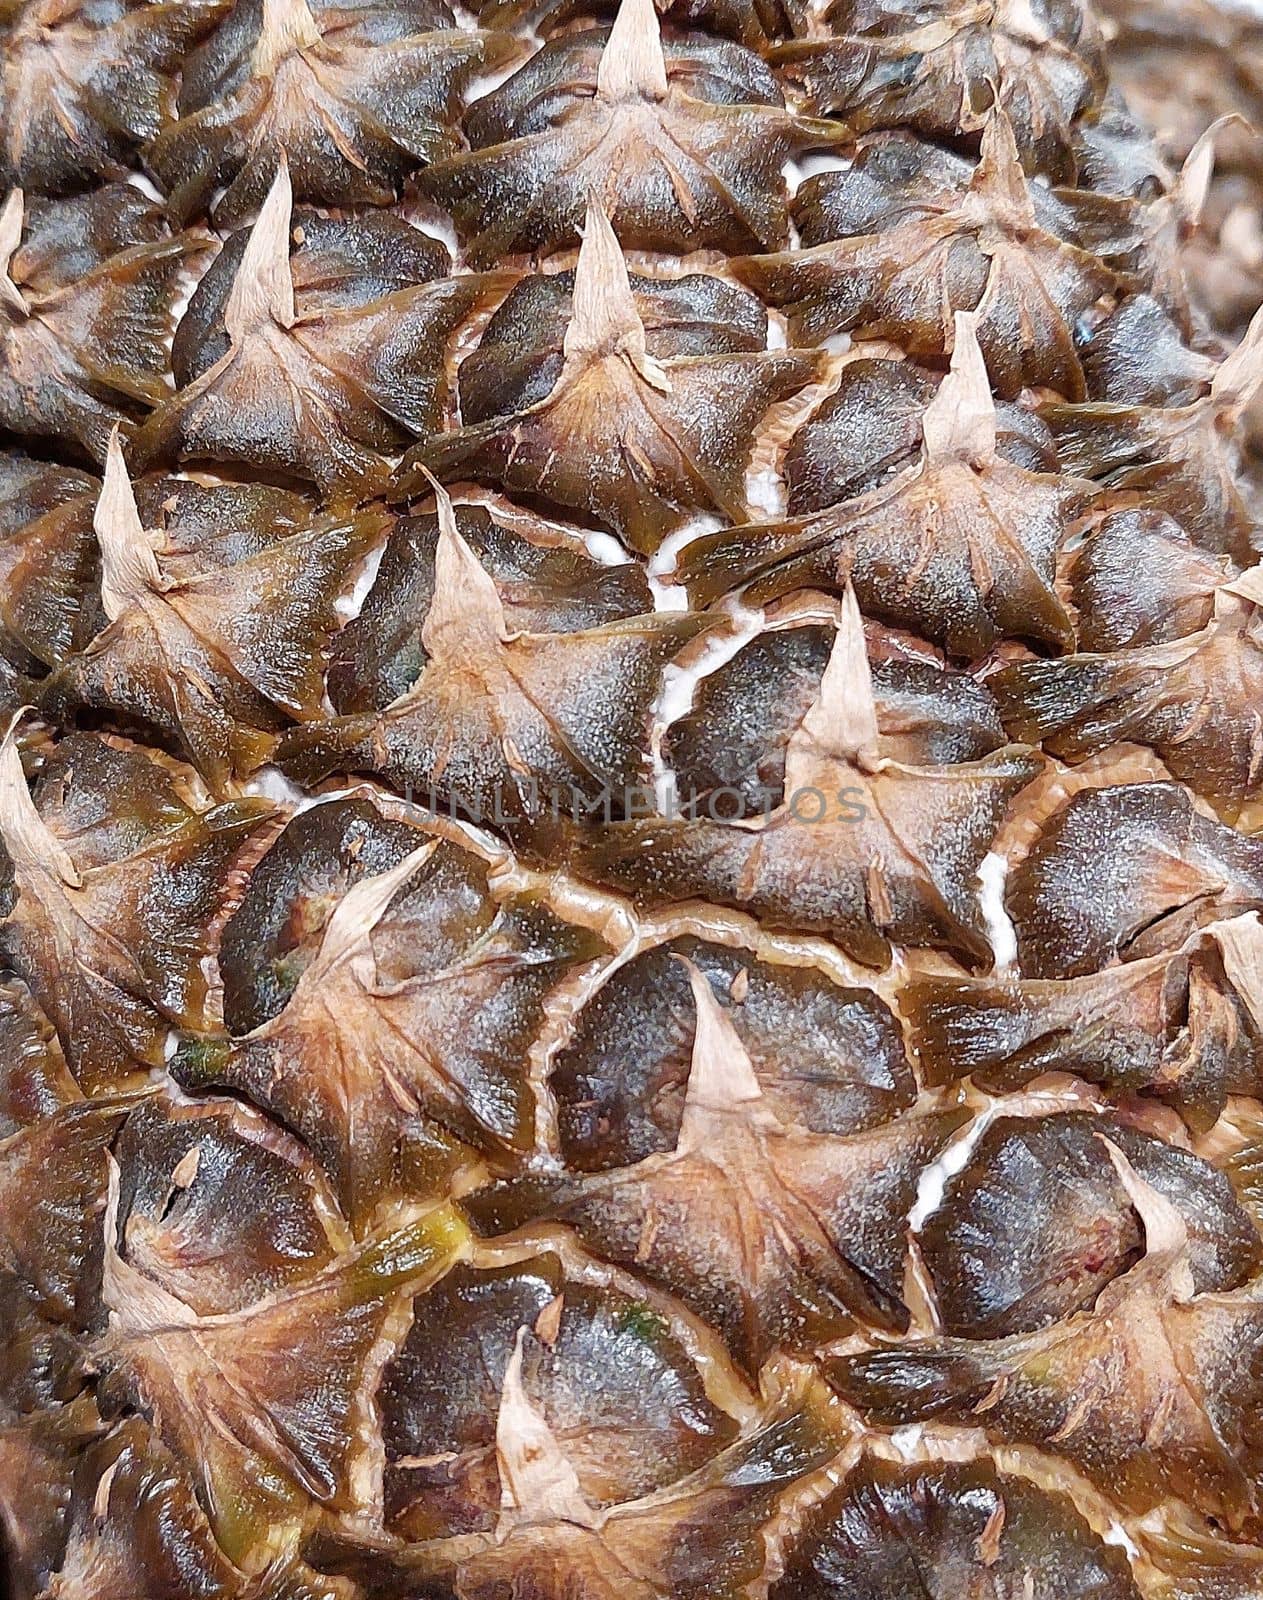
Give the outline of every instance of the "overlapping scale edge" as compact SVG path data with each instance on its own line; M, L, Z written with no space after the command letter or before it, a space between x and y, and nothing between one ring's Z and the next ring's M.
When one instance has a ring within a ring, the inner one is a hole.
M1169 145L1170 169L1106 83L1107 48L1078 2L896 5L490 1L474 26L432 1L31 4L4 7L6 205L0 295L0 703L19 720L0 754L6 896L0 930L0 1556L20 1597L271 1600L715 1600L956 1599L1228 1600L1258 1589L1262 1476L1254 1445L1263 1070L1257 530L1239 459L1260 370L1239 283L1212 285L1212 333L1184 277L1221 225L1241 147L1232 130Z

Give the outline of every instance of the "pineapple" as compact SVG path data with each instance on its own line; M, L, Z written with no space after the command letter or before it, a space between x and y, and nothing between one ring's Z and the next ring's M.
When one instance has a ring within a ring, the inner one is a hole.
M486 0L478 17L420 0L6 0L0 118L0 702L0 1561L11 1600L1237 1600L1263 1594L1263 534L1243 457L1263 376L1263 328L1241 287L1204 296L1193 276L1220 132L1191 103L1175 169L1110 84L1104 34L1081 0L676 0ZM1131 78L1141 23L1124 14L1119 58Z
M1134 5L1130 0L1107 0L1100 10L1111 40L1110 56L1113 78L1132 111L1154 127L1164 157L1178 163L1186 161L1199 141L1213 148L1215 158L1199 209L1198 228L1185 240L1191 289L1213 327L1237 337L1263 298L1258 142L1253 129L1260 112L1258 18L1249 6L1205 4L1202 0L1165 0L1155 7Z

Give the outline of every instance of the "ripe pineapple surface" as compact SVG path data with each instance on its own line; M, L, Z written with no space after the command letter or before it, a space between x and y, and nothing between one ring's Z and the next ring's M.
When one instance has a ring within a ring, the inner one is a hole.
M428 0L6 0L0 107L0 702L0 1558L8 1600L1248 1600L1263 1594L1263 535L1243 455L1263 373L1263 330L1193 284L1220 131L1173 169L1110 84L1104 35L1077 0L679 0L488 0L477 16Z

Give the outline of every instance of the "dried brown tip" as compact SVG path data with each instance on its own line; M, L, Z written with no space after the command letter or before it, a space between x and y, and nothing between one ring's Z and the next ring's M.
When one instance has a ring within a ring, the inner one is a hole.
M104 1218L104 1253L102 1267L102 1300L109 1313L110 1333L133 1337L158 1329L186 1326L197 1321L196 1313L187 1304L130 1263L117 1251L117 1240L120 1199L120 1171L114 1156L107 1153L107 1191Z
M862 616L852 585L848 583L842 598L834 641L816 698L788 742L786 762L786 788L809 784L821 758L835 758L871 771L880 764L880 736Z
M1263 563L1259 563L1221 585L1218 592L1223 592L1245 600L1254 605L1263 605Z
M318 951L303 977L309 983L324 978L344 961L360 951L400 890L434 853L438 841L430 840L411 852L388 871L359 881L351 887L330 916Z
M151 540L142 525L122 449L118 426L114 427L109 442L101 490L94 512L93 523L102 557L101 598L107 617L113 622L145 594L160 592L164 582Z
M1003 108L997 105L985 124L981 141L980 158L970 185L971 189L998 202L1012 222L1033 226L1035 222L1034 207L1011 122Z
M234 280L225 311L225 324L231 341L236 345L270 321L285 329L295 322L293 283L289 257L292 208L292 191L286 155L282 150L273 182L253 227Z
M451 499L444 488L422 467L434 491L439 532L435 556L434 592L421 632L422 644L429 655L439 657L467 647L471 636L493 637L503 642L512 636L506 620L502 601L493 580L460 531Z
M564 339L565 368L557 386L560 390L571 378L575 369L615 354L622 355L644 380L662 392L670 392L670 381L661 366L647 354L644 327L636 307L621 246L605 212L595 196L589 202L575 276L572 314Z
M496 1427L496 1450L501 1488L502 1521L510 1527L524 1521L536 1523L567 1522L595 1528L600 1516L584 1495L577 1475L544 1417L528 1399L522 1383L523 1346L528 1329L520 1327L504 1377Z
M24 195L22 189L14 188L8 194L0 211L0 302L7 311L23 320L30 314L25 302L10 275L11 260L20 246L24 220Z
M980 465L994 458L996 439L995 408L985 362L977 337L978 312L956 311L954 319L954 341L950 369L923 415L924 450L928 458L964 457Z
M170 1175L168 1185L172 1194L189 1189L196 1179L200 1168L203 1148L202 1142L190 1147L177 1162Z
M21 720L21 713L12 721L0 746L0 837L9 855L22 893L24 879L55 877L65 887L76 889L82 887L82 878L65 848L48 828L36 808L27 783L18 748L17 735Z
M107 1467L98 1480L93 1496L92 1506L94 1518L99 1522L105 1522L109 1516L113 1485L121 1465L121 1458L116 1458ZM61 1586L55 1582L56 1588Z
M1252 912L1208 926L1205 931L1218 945L1226 976L1244 1004L1256 1026L1263 1030L1263 924L1257 912Z
M1172 201L1181 219L1192 228L1200 224L1214 173L1218 141L1226 130L1235 126L1253 132L1249 123L1238 113L1231 113L1217 119L1201 134L1188 153L1172 191Z
M1214 401L1230 413L1239 414L1250 404L1263 381L1263 307L1253 317L1241 341L1220 366L1211 384L1211 394Z
M762 1100L762 1090L750 1058L727 1013L721 1007L708 980L691 961L684 960L696 1009L696 1026L684 1108L676 1153L685 1154L707 1148L713 1119L739 1113L747 1115L749 1106Z
M653 0L622 0L598 66L597 91L606 100L626 100L636 98L659 100L666 96L668 85L658 14Z
M269 77L285 57L319 43L322 35L306 0L263 0L261 28L252 57L252 70L256 76Z
M1171 1202L1143 1179L1117 1145L1103 1135L1098 1135L1144 1228L1146 1253L1144 1263L1152 1263L1170 1276L1173 1293L1177 1299L1191 1299L1194 1289L1188 1258L1188 1229L1183 1217Z

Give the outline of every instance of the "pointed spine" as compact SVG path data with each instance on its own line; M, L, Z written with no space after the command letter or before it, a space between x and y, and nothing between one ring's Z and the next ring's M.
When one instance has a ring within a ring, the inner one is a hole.
M818 771L820 759L837 759L871 772L880 764L880 734L863 622L853 587L848 583L842 598L834 641L817 695L787 746L785 784L787 792L809 785Z
M622 0L598 66L597 91L606 100L660 100L666 96L668 85L658 14L653 0Z
M346 960L362 950L374 929L384 916L395 896L433 854L438 841L430 840L411 852L388 871L359 881L349 889L329 918L318 952L301 980L309 984L321 981Z
M102 557L101 599L109 621L115 621L145 594L159 592L163 586L163 579L154 548L142 524L123 454L119 431L116 426L110 437L101 490L95 509L93 523Z
M1206 931L1218 946L1226 976L1257 1027L1263 1031L1263 922L1256 911L1209 926Z
M20 246L24 221L24 197L22 189L14 188L8 194L0 211L0 303L6 311L20 320L27 318L29 311L24 299L11 277L12 260Z
M234 280L225 311L225 323L231 342L235 345L270 322L282 328L292 327L295 320L293 281L289 258L292 209L292 192L287 159L282 150L273 182L253 227Z
M1263 563L1258 563L1219 586L1217 593L1226 593L1246 601L1255 606L1263 606Z
M1034 206L1010 119L1001 106L997 106L988 119L983 131L979 161L969 187L975 194L987 197L1008 225L1015 228L1034 228L1036 224Z
M427 472L435 497L439 534L436 550L433 598L421 631L423 645L429 655L440 658L468 650L471 641L480 638L505 641L511 636L497 587L459 529L453 505L444 488Z
M1189 1238L1187 1224L1175 1206L1139 1175L1119 1147L1103 1135L1098 1135L1105 1147L1110 1160L1144 1228L1146 1254L1143 1261L1169 1277L1173 1294L1178 1301L1192 1298L1194 1287L1188 1256Z
M102 1301L108 1311L110 1333L124 1338L141 1336L160 1329L187 1326L197 1320L195 1312L182 1300L126 1260L118 1251L117 1244L121 1183L119 1166L113 1155L107 1153L107 1192L104 1219L104 1251L102 1265Z
M255 76L270 77L285 57L318 44L322 35L306 0L263 0L261 28L251 61Z
M502 1519L511 1526L524 1521L533 1523L568 1522L587 1527L596 1526L599 1517L583 1493L577 1474L547 1422L527 1396L521 1379L526 1328L519 1328L503 1382L496 1427L496 1451L501 1487Z
M978 313L957 311L954 318L954 341L950 369L923 415L924 452L930 460L961 456L980 466L994 458L996 445L996 419L994 402L984 359L977 337Z
M683 1114L676 1151L680 1155L707 1150L715 1120L737 1114L748 1120L750 1109L762 1100L762 1090L748 1053L725 1010L720 1006L708 981L692 962L684 961L696 1009L695 1034Z
M1240 342L1220 366L1211 384L1212 401L1231 417L1237 417L1249 406L1263 382L1263 307L1254 314Z
M25 777L17 744L18 719L14 719L0 747L0 837L11 859L21 893L23 884L53 877L65 887L75 889L82 887L82 879L68 852L50 831L37 810Z
M1249 123L1239 113L1231 113L1216 119L1196 140L1184 161L1172 191L1172 201L1181 220L1190 229L1200 225L1214 174L1219 140L1228 129L1236 127L1252 134Z
M565 366L557 388L565 386L577 370L615 353L622 356L645 381L662 392L670 392L670 382L661 365L647 354L645 330L634 300L622 249L606 214L595 197L589 203L575 275L572 315L564 339Z

